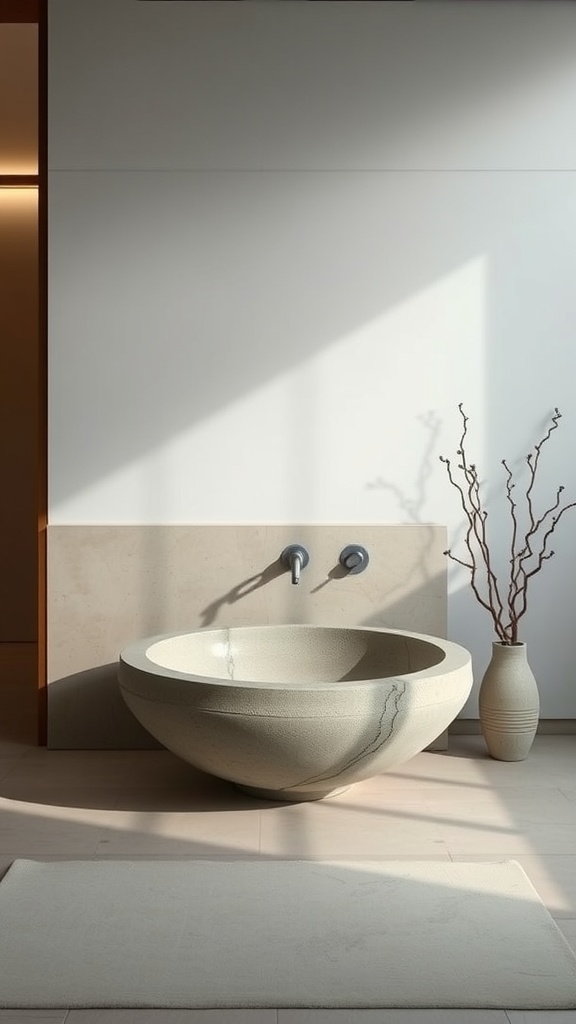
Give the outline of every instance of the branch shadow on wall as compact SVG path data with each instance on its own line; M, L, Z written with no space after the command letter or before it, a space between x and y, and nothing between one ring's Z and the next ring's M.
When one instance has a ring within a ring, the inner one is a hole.
M367 484L367 489L386 491L393 495L397 505L406 522L420 525L426 532L426 525L423 521L422 515L426 505L427 489L437 457L436 445L442 424L440 417L433 409L417 417L425 432L425 443L415 479L414 493L410 494L401 488L393 481L380 476ZM404 589L412 578L425 579L429 555L434 543L434 533L429 526L424 542L420 546L419 553L407 575L397 587ZM412 593L403 598L396 598L394 606L394 617L396 621L409 621L410 613L414 603L414 597ZM418 588L418 600L426 601L429 596L425 585ZM379 615L364 619L364 624L368 626L379 626Z

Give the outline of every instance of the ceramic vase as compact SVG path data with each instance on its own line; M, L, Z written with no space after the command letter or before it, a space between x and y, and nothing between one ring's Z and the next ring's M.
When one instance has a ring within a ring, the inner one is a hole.
M508 645L495 641L492 646L492 656L481 683L479 697L479 710L481 729L490 754L493 758L506 761L522 760L526 758L532 745L539 721L539 695L537 683L528 663L525 642Z

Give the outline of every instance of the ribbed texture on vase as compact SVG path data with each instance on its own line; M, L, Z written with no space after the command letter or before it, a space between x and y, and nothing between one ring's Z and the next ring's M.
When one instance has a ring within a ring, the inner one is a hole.
M537 728L539 717L538 709L531 710L509 711L501 711L482 708L482 723L484 728L493 731L520 732L518 733L532 731Z

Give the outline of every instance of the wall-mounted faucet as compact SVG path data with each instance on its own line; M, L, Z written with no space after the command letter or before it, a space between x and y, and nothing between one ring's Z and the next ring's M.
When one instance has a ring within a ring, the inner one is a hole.
M345 547L341 552L339 561L342 566L347 569L350 574L357 574L362 572L367 568L369 561L369 555L366 549L360 545L356 544L352 544Z
M302 545L294 544L285 548L281 555L281 561L291 571L291 581L293 585L298 585L300 581L300 576L301 570L307 566L309 561L309 555L306 549Z

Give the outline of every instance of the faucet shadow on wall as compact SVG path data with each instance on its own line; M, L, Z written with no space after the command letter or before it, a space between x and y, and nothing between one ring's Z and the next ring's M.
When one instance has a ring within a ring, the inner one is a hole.
M301 571L309 564L309 553L301 544L292 544L285 548L278 559L271 563L261 572L247 578L235 586L225 594L208 605L201 613L201 627L206 628L214 623L223 607L234 604L287 572L291 577L292 584L300 584ZM361 545L348 545L342 552L339 562L329 571L325 580L310 592L315 594L331 582L362 571L369 563L369 554Z
M245 579L219 598L212 602L201 611L201 627L206 628L214 623L223 607L234 604L248 595L268 584L287 571L279 558L268 565L259 573Z

